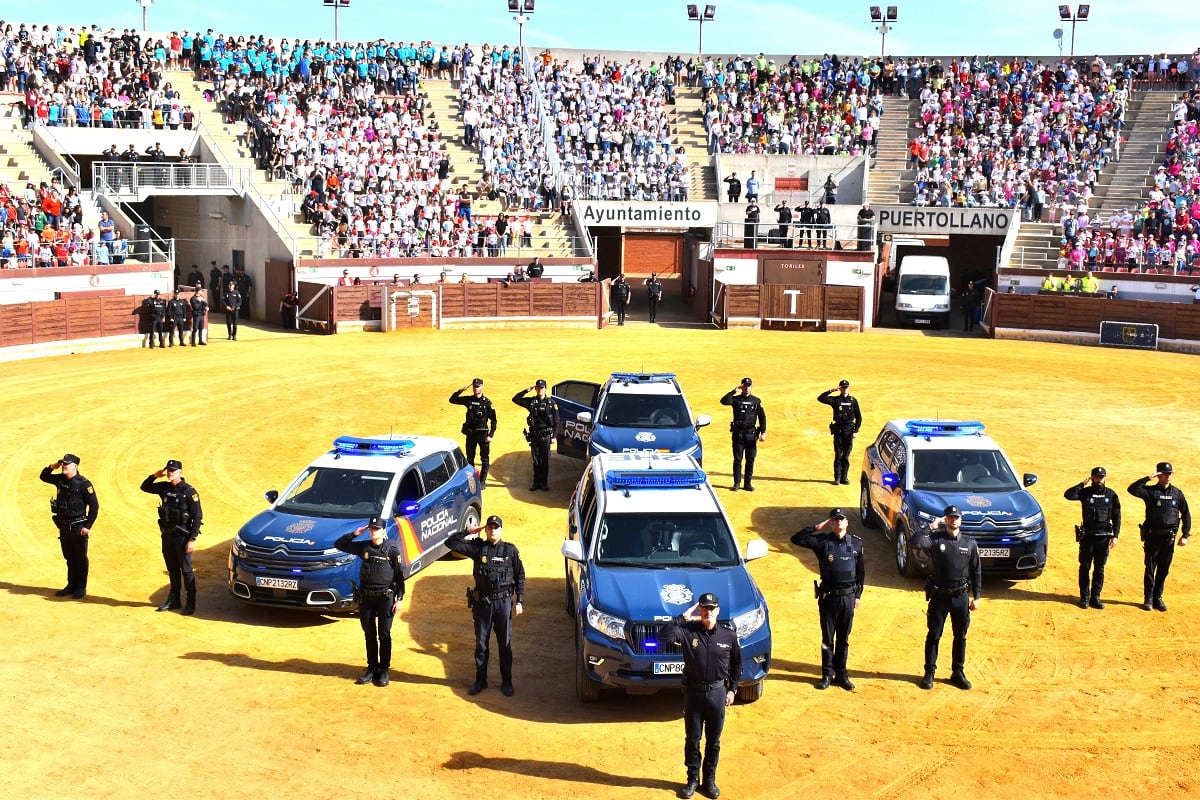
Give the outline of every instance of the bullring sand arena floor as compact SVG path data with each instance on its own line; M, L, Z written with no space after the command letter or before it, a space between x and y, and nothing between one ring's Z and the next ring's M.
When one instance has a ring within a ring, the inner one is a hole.
M720 785L728 798L1195 798L1199 788L1200 543L1178 550L1165 595L1170 612L1141 612L1140 506L1123 488L1163 458L1175 461L1177 484L1200 505L1199 364L1194 356L892 332L814 335L637 325L599 331L418 332L314 337L247 328L237 344L216 337L208 348L121 351L0 364L7 419L0 432L0 616L5 642L0 668L0 783L7 798L288 797L666 798L683 778L680 696L620 697L587 707L574 700L572 625L563 610L562 543L566 505L581 464L554 455L551 492L531 495L521 413L507 398L536 378L600 380L613 370L676 371L695 411L715 416L705 435L707 469L742 538L763 537L773 552L749 566L769 599L775 658L762 701L730 709L722 751ZM472 637L463 598L468 562L437 562L411 582L399 621L391 687L354 686L364 658L358 621L242 606L225 589L227 547L238 526L264 506L262 493L285 483L339 434L457 433L462 413L445 399L477 374L485 378L501 420L484 512L501 514L528 570L528 611L516 622L515 698L491 690L471 699ZM852 521L868 553L868 583L852 637L850 664L857 691L814 691L820 654L810 555L787 544L789 534L838 506L857 507L857 486L832 487L827 412L814 398L846 376L866 415L851 471L885 419L907 417L981 418L1021 470L1040 475L1034 491L1051 520L1050 568L1028 582L987 581L970 633L970 693L948 685L949 630L937 686L919 691L924 625L921 583L898 578L886 540ZM205 524L196 558L201 600L195 618L153 612L166 593L152 498L137 485L169 457L179 458L204 501ZM78 453L103 505L92 539L90 595L83 602L53 598L66 574L37 472L67 451ZM1104 612L1076 608L1075 505L1061 496L1100 463L1124 501L1126 529L1110 561ZM728 412L717 400L747 374L770 416L753 495L729 492Z

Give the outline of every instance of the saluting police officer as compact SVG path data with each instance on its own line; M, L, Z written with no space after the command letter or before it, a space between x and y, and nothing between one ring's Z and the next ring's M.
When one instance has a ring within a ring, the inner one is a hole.
M196 583L192 563L192 556L203 518L198 492L183 479L181 461L170 458L164 468L148 475L141 485L141 491L159 496L161 500L158 512L162 544L162 552L170 583L170 590L167 600L155 609L160 612L181 609L184 615L194 615L196 599ZM181 603L181 584L186 593L186 600ZM166 476L166 481L155 480Z
M968 691L972 686L965 674L966 641L970 620L970 612L976 610L981 591L981 563L977 545L973 538L961 534L961 513L957 506L946 507L936 529L918 532L911 540L912 548L927 551L932 563L932 570L926 584L928 631L925 644L925 671L919 685L922 689L932 689L936 670L940 639L943 633L946 617L950 615L953 634L952 667L951 684Z
M624 275L620 274L612 283L610 291L610 295L613 308L617 316L617 322L618 326L624 326L626 313L631 297L631 288L626 280Z
M862 418L857 399L849 394L850 382L844 379L839 382L837 388L825 391L818 396L818 401L832 407L833 419L828 427L833 438L834 454L834 484L848 484L849 457L853 447L854 438L861 427Z
M197 289L189 300L191 315L191 332L190 345L194 347L198 344L203 346L207 345L205 328L206 316L209 308L209 304L202 295L203 288L197 285Z
M545 490L549 492L548 477L551 441L557 418L557 410L554 400L547 396L547 382L543 379L537 379L532 386L517 392L512 398L512 402L526 409L528 413L526 422L527 438L531 449L533 478L529 491ZM525 397L531 391L536 392L534 397Z
M476 638L475 654L476 678L468 693L475 696L488 687L487 675L491 633L495 631L499 655L502 692L506 697L514 694L512 679L512 617L522 615L525 590L525 571L517 546L501 540L503 524L499 515L488 516L485 526L471 528L451 535L446 542L448 550L473 559L474 588L468 590L468 600L471 607ZM484 538L476 537L483 530Z
M813 550L817 557L821 577L819 585L814 582L818 604L822 641L821 646L822 676L815 686L820 690L828 689L831 682L846 690L855 689L847 673L848 644L855 612L864 589L865 567L861 537L848 534L848 519L842 508L830 510L828 518L816 525L810 525L793 534L789 541L793 544Z
M460 430L466 438L466 456L469 463L474 467L477 448L480 459L480 480L481 488L485 486L490 464L490 446L497 427L497 417L491 401L483 393L484 379L476 377L470 384L455 391L449 398L449 403L466 406L465 420ZM461 396L468 389L472 389L472 395L468 397Z
M1099 597L1104 583L1105 567L1110 551L1115 545L1120 533L1121 521L1121 510L1119 498L1115 491L1105 485L1106 469L1100 465L1092 469L1089 478L1065 490L1064 497L1068 500L1082 502L1082 525L1076 528L1079 547L1079 568L1080 608L1104 609L1104 604Z
M1190 536L1191 520L1190 511L1183 492L1172 485L1173 465L1166 461L1157 463L1155 474L1135 480L1128 488L1128 493L1144 501L1146 511L1145 520L1140 529L1144 548L1144 601L1141 608L1147 611L1153 609L1165 612L1167 608L1162 596L1165 583L1173 558L1176 533L1182 528L1178 541L1180 547L1186 546ZM1157 481L1154 485L1148 485L1151 480Z
M664 645L672 643L681 646L684 662L684 712L685 734L684 764L687 771L687 783L676 792L680 798L691 798L698 788L705 797L719 798L716 776L726 708L733 703L742 670L742 655L736 632L718 624L719 600L714 593L703 593L696 604L664 626L659 637ZM702 733L706 737L702 761L700 744Z
M88 549L90 533L98 515L99 505L92 483L78 472L79 456L68 453L57 461L43 468L39 480L57 487L56 497L51 501L52 519L58 529L62 554L67 565L67 584L54 594L59 597L70 595L77 599L85 598L89 571ZM58 475L53 474L54 470L62 470Z
M765 441L767 422L761 399L751 394L752 378L744 377L739 385L725 394L720 401L722 405L732 406L733 416L730 426L733 455L733 476L732 491L738 491L740 486L744 486L746 491L755 491L752 482L758 442ZM742 485L742 464L745 457L745 479Z
M187 303L180 297L180 293L177 289L173 294L171 300L167 302L167 314L173 324L168 338L169 344L173 348L177 335L180 347L184 347L184 333L186 326Z
M399 547L387 539L385 522L379 517L371 517L367 525L345 534L335 541L334 545L337 549L361 558L358 592L360 622L365 636L367 669L355 682L362 685L373 682L377 687L386 687L389 683L389 673L392 650L391 627L405 593L405 582L402 570ZM354 541L356 537L369 530L370 539L366 541Z

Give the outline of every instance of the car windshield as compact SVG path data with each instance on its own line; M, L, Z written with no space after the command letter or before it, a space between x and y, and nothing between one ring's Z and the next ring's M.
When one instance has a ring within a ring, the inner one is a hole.
M647 514L607 515L601 524L597 549L597 563L657 568L690 566L699 567L716 567L735 566L739 561L735 543L724 517L717 513L704 514Z
M394 475L386 472L374 472L350 469L309 467L293 484L290 490L277 504L276 510L291 514L343 518L367 517L380 513Z
M943 295L947 294L948 279L944 276L937 275L907 274L901 276L897 293L909 295Z
M1003 456L996 450L985 451L971 450L918 450L913 453L913 488L917 490L981 492L996 491L1010 491L1021 488Z
M640 395L610 394L599 411L599 424L614 427L639 428L674 428L692 424L692 418L682 397L676 394L668 395Z

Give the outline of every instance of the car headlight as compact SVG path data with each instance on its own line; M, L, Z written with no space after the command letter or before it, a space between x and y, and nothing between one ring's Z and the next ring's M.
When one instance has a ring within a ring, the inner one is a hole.
M593 438L590 442L591 447L595 449L599 453L611 453L614 451L610 448L608 448L600 444Z
M759 605L754 609L735 617L732 621L739 640L743 640L759 629L766 621L767 615L765 606Z
M238 534L233 541L231 547L235 555L240 558L244 557L245 543Z
M902 309L912 309L913 305L909 303L900 303L899 302L898 307Z
M1036 515L1026 518L1020 520L1018 524L1021 529L1026 532L1033 533L1039 531L1045 527L1045 519L1043 514L1036 514Z
M624 628L626 621L618 617L599 611L589 602L586 608L586 620L593 629L612 639L621 640L625 638Z
M690 455L694 456L696 452L700 449L700 445L698 444L680 452L684 455Z

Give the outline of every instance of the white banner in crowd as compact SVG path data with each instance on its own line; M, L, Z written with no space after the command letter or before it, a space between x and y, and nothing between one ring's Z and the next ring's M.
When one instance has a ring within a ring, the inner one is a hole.
M573 206L580 219L588 226L614 226L626 228L683 229L695 227L711 227L717 223L717 203L709 201L703 202L668 202L602 201L574 201Z

